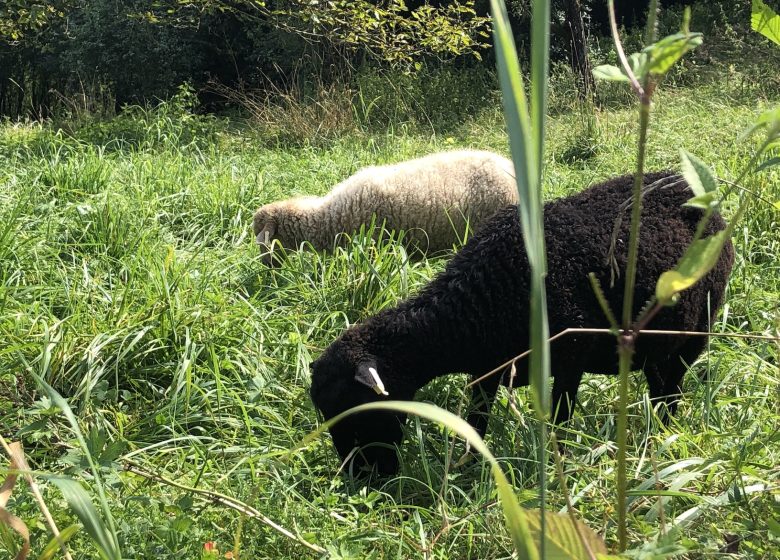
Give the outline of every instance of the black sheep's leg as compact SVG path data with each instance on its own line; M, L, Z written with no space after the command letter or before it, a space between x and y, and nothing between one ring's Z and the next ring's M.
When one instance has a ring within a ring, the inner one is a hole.
M706 342L704 338L691 338L683 346L678 353L672 354L668 360L645 368L645 373L648 383L651 400L654 404L661 403L665 405L659 412L659 416L665 425L669 424L671 417L675 414L682 391L681 383L685 373L702 351Z
M552 393L552 402L554 423L558 426L569 421L575 406L577 393L582 376L582 372L566 372L569 374L560 373L556 374L554 378Z
M487 428L490 412L501 378L500 374L495 374L475 385L472 390L471 411L467 419L468 423L477 431L480 436L484 438Z
M648 384L651 401L654 407L658 404L662 404L658 411L658 415L664 425L668 425L676 410L679 396L681 391L680 384L687 367L679 357L675 355L666 361L652 366L646 366L645 373Z

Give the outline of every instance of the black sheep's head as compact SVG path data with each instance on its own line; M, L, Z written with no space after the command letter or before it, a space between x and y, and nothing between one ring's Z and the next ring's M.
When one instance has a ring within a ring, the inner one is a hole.
M373 356L351 352L348 344L340 339L331 345L322 356L311 364L312 378L311 397L314 404L328 420L349 409L359 405L391 398L405 399L410 398L402 394L394 394L392 385L385 386L381 366ZM394 446L402 440L402 425L405 419L405 415L382 411L373 411L350 415L329 428L337 452L343 461L348 458L356 446L361 448L352 456L351 463L353 471L375 468L380 474L392 474L398 471L398 460ZM391 375L384 380L391 380Z

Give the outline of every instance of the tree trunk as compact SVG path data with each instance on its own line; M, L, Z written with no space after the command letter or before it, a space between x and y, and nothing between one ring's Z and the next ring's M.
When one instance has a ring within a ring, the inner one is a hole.
M587 50L587 43L580 4L580 0L564 0L565 16L565 22L571 33L571 54L570 61L577 80L577 90L579 98L584 101L591 100L595 92L595 83Z

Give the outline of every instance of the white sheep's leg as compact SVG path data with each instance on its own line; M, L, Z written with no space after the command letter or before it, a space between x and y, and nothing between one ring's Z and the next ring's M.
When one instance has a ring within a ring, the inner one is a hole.
M557 373L554 378L552 393L552 401L554 424L559 425L564 424L570 420L576 403L577 392L582 378L582 372L570 372L565 372Z

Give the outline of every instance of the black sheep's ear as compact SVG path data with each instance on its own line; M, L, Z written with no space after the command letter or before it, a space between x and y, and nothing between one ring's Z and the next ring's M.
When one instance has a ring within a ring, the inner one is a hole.
M361 363L358 367L354 379L358 382L372 389L379 395L383 395L387 396L388 394L377 370L376 364L374 361Z

